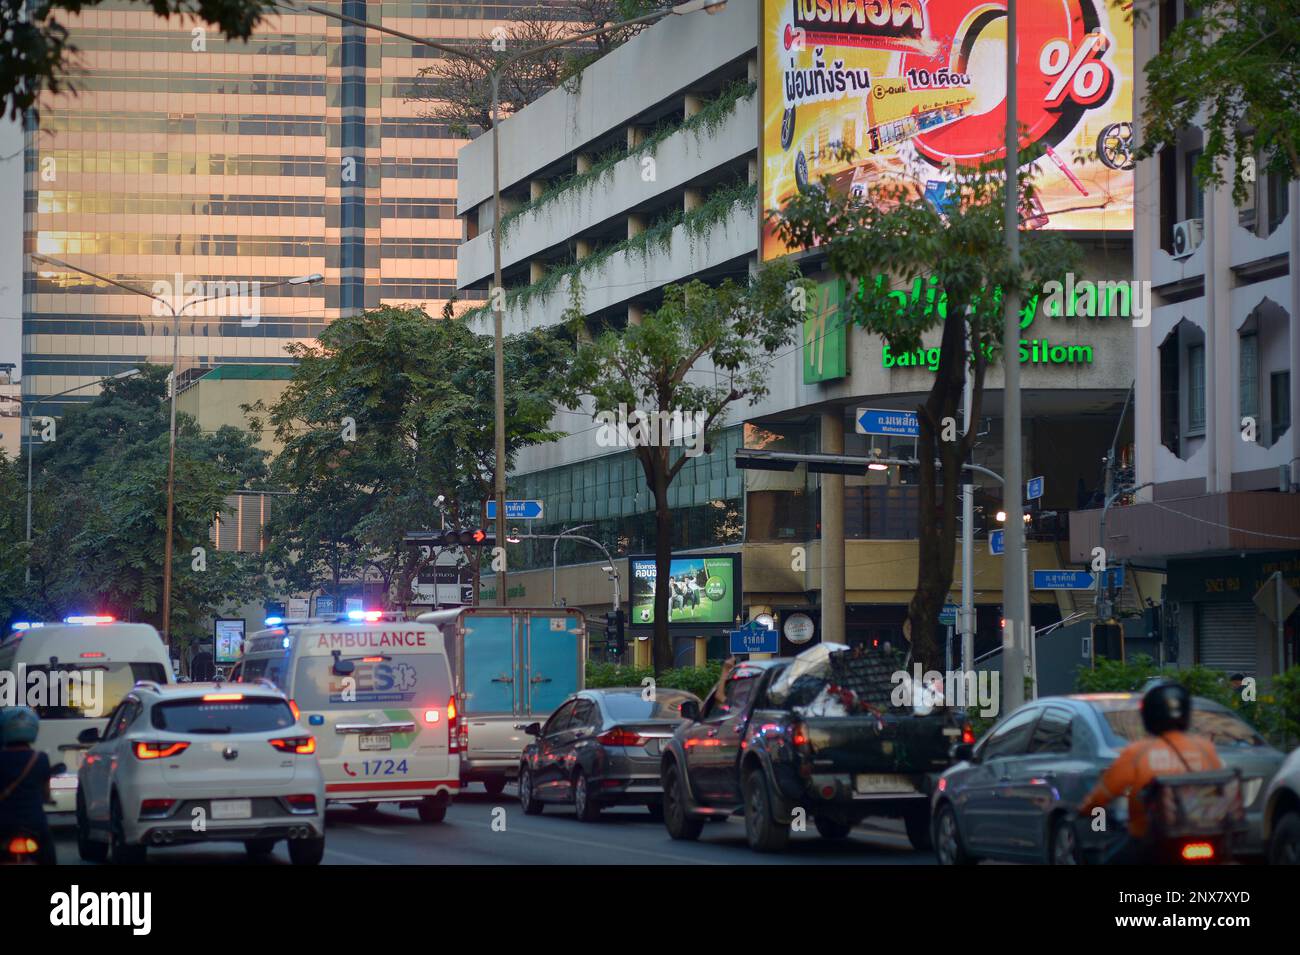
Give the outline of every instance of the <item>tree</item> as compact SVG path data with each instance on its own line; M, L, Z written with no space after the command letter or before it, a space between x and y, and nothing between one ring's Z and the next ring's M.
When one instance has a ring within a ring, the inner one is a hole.
M493 347L491 338L474 334L462 320L431 320L422 310L386 306L333 322L316 343L288 346L299 362L293 380L273 406L250 405L254 429L271 428L284 447L272 466L272 483L291 492L273 522L269 555L278 575L296 589L315 589L324 578L337 594L340 583L375 566L398 603L405 604L424 558L403 543L407 531L437 527L439 493L449 520L467 526L480 524L493 473ZM564 395L569 351L560 340L540 331L505 340L507 453L558 436L548 428L557 400Z
M28 109L34 107L42 89L58 92L73 85L69 80L69 65L78 51L59 15L97 7L101 0L0 0L0 103L15 121ZM266 14L274 8L274 0L135 0L141 10L150 9L159 16L192 15L205 23L216 27L229 39L247 39Z
M168 448L167 368L144 365L138 377L107 381L94 400L70 410L58 424L54 442L34 450L34 536L32 558L33 586L27 600L34 615L57 619L71 612L104 611L124 619L145 620L161 627L161 587L166 521L166 483ZM261 589L259 560L251 555L215 552L209 544L209 530L228 493L256 486L265 475L265 455L247 434L229 426L205 435L189 415L177 415L172 635L182 638L199 634L210 616L231 600L255 598Z
M1009 343L1003 343L1002 290L1016 289L1031 316L1037 306L1037 289L1071 269L1078 256L1077 247L1053 233L1023 232L1021 270L1012 269L1004 246L1002 177L981 171L962 177L953 201L943 214L908 187L881 187L860 199L837 192L828 177L791 200L781 212L770 214L783 240L796 247L820 247L832 272L845 277L858 294L848 295L843 307L845 319L881 336L896 354L919 349L923 335L941 327L940 357L932 388L918 410L919 506L918 583L908 611L913 658L929 669L937 669L943 658L936 637L939 615L952 584L957 532L957 498L963 464L974 447L987 368ZM934 296L895 291L879 277L882 263L909 288L915 279L934 282ZM975 384L968 426L960 430L959 410L968 366ZM1032 184L1021 182L1026 201L1032 193Z
M1175 25L1145 68L1148 85L1142 109L1142 141L1136 155L1147 159L1163 148L1176 145L1180 134L1202 117L1205 140L1195 173L1202 183L1224 184L1223 164L1231 163L1234 196L1241 202L1258 173L1267 171L1290 179L1300 178L1300 23L1296 0L1198 0L1190 5L1189 15ZM1146 19L1148 11L1135 6L1133 15ZM1261 169L1254 169L1254 156L1260 155ZM1118 6L1129 7L1132 0L1126 0Z
M577 47L553 49L533 56L517 57L520 52L646 14L660 5L650 0L559 0L521 8L508 26L499 28L499 32L461 45L467 56L445 56L434 65L420 70L410 101L429 104L423 116L449 126L454 133L468 138L476 131L493 128L491 88L487 66L501 68L507 59L516 58L499 76L499 111L503 117L515 113L579 72L587 65L637 33L642 27L603 31Z
M23 473L20 469L18 459L9 458L6 454L0 452L0 539L9 543L0 552L0 623L8 633L8 625L17 614L25 611L24 588L26 549L17 542L25 541L25 490Z
M592 399L594 418L603 422L597 441L608 446L627 444L633 449L655 503L656 530L653 659L656 674L672 668L672 649L668 632L670 563L673 549L673 528L668 489L688 459L686 442L708 454L708 439L722 424L729 406L747 397L751 405L767 394L767 371L761 359L788 345L804 312L796 304L807 295L793 264L782 263L762 269L744 286L727 279L714 288L699 281L665 287L662 305L622 331L607 330L590 343L580 344L572 373L575 388ZM685 430L669 433L667 421L685 422Z

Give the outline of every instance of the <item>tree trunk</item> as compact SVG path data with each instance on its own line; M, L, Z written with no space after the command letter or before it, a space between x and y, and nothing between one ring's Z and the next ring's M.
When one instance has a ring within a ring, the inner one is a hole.
M652 650L654 673L658 676L673 666L673 650L669 633L669 605L670 589L669 582L672 552L672 518L667 499L668 486L666 473L667 453L659 454L663 449L655 449L651 452L653 457L653 490L655 498L656 530L655 554L656 570L653 617L654 629L652 640Z
M965 323L950 303L949 312L951 318L944 323L940 363L931 392L920 410L918 451L920 472L917 588L909 607L908 617L913 660L922 664L925 670L940 670L943 654L936 637L940 613L952 586L956 541L956 496L966 442L959 432L955 441L944 441L945 419L951 418L955 427L967 364ZM935 458L940 460L942 472L936 471Z

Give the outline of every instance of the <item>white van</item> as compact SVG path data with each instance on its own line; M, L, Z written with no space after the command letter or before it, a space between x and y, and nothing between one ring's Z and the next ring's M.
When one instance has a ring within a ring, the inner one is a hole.
M459 787L459 757L462 741L451 673L441 633L437 627L398 619L400 615L372 612L347 617L291 621L254 634L245 644L245 651L231 677L240 683L266 679L285 691L299 717L299 724L316 736L318 761L325 777L327 802L349 804L397 803L418 808L422 821L440 822Z
M86 746L78 742L78 734L93 726L102 736L109 716L136 682L146 680L162 684L174 682L170 658L158 632L148 624L114 622L110 616L69 617L63 624L29 625L0 640L0 673L10 674L10 687L32 693L38 683L60 683L59 694L45 697L46 705L33 706L41 720L35 748L46 754L52 766L63 762L67 770L50 780L54 804L49 813L74 813L78 771ZM50 681L51 674L68 678Z

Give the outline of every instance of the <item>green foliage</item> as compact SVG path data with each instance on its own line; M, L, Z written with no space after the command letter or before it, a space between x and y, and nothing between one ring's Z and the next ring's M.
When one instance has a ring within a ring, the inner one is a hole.
M734 112L738 101L753 97L758 85L748 81L737 81L730 84L705 104L700 111L684 120L673 119L661 123L651 130L640 144L632 148L614 147L595 159L587 170L553 182L539 195L521 204L504 215L501 222L502 240L508 235L511 225L521 217L535 212L563 196L577 196L594 188L611 175L619 164L628 159L639 160L644 157L657 155L659 146L675 133L686 132L698 137L702 134L713 135Z
M702 667L686 667L666 669L656 679L652 667L645 667L589 661L586 665L586 686L591 689L613 687L642 687L646 679L653 679L658 687L683 690L694 694L702 700L706 698L720 677L721 661L710 661Z
M559 288L581 280L583 275L598 269L613 255L623 252L633 253L644 261L654 249L666 251L671 248L673 231L681 225L693 242L706 235L714 228L729 219L736 206L751 205L757 200L757 185L738 181L717 187L702 204L688 213L676 208L659 217L642 232L630 238L602 246L583 258L552 268L538 281L522 288L510 290L506 295L506 304L524 307L535 298L543 302ZM466 311L465 318L475 318L488 312L487 305Z
M68 81L76 77L68 62L77 50L61 20L61 14L96 9L100 0L46 0L32 4L24 0L0 0L0 104L15 121L34 104L41 90L47 88L55 92L76 84ZM221 31L228 38L247 39L262 19L275 6L271 0L138 0L139 11L152 10L157 16L191 15Z
M1177 143L1179 136L1203 116L1204 144L1195 172L1200 181L1220 185L1229 180L1238 203L1244 200L1257 176L1267 170L1288 180L1300 177L1300 97L1296 96L1300 55L1300 19L1294 0L1196 0L1194 15L1183 18L1162 42L1160 52L1146 64L1147 92L1142 107L1142 142L1136 154L1143 159ZM1252 169L1241 158L1259 156L1259 169ZM1230 176L1224 177L1224 164L1232 165ZM1128 1L1112 0L1118 6L1129 7Z
M448 520L470 525L481 523L481 504L489 495L494 466L493 340L474 334L462 319L431 320L422 310L387 306L334 321L316 343L289 346L299 363L292 381L273 406L251 405L255 428L270 427L284 446L271 471L275 485L292 491L273 521L269 557L279 576L297 589L311 589L375 567L403 604L422 559L402 542L407 531L438 526L437 495L444 495ZM504 346L507 457L511 460L518 449L558 437L549 427L557 401L571 394L564 385L571 348L548 332L536 331L508 338Z
M25 476L18 459L12 459L0 451L0 539L8 543L0 550L0 625L6 625L24 610L23 596L25 572L25 538Z
M55 442L34 451L33 584L23 600L25 611L47 620L92 610L161 626L161 591L165 545L168 448L168 409L165 368L145 365L135 378L106 382L99 397L67 412L58 424ZM217 552L208 539L212 520L230 492L257 487L266 475L265 454L246 433L227 427L205 435L190 417L178 413L177 426L172 583L172 634L183 639L206 630L208 619L231 600L255 600L263 591L259 559L250 555ZM204 547L206 568L196 571L192 549Z
M1148 655L1138 654L1126 661L1098 660L1095 669L1080 667L1076 679L1076 692L1131 692L1140 690L1147 681L1157 677L1171 679L1183 684L1193 695L1212 700L1234 710L1274 745L1286 751L1300 739L1300 665L1273 678L1267 692L1257 689L1256 700L1244 700L1242 691L1234 688L1224 671L1198 665L1184 668L1168 665L1160 668Z

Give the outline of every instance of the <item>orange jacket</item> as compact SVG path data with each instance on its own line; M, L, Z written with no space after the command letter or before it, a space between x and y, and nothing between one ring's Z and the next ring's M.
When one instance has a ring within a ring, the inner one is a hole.
M1090 814L1095 808L1106 805L1121 795L1128 794L1129 832L1135 838L1142 838L1147 833L1148 823L1140 794L1143 788L1157 776L1183 774L1189 770L1197 772L1223 768L1212 741L1204 737L1172 731L1159 737L1149 736L1128 744L1105 772L1079 809L1082 815Z

